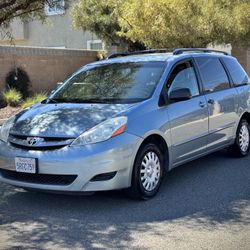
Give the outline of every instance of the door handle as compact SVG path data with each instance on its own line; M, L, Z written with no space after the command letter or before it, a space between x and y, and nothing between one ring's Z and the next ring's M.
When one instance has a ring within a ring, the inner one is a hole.
M200 100L199 105L202 109L203 108L206 106L206 103L201 101Z
M216 102L212 99L209 99L208 102L208 103L212 105Z

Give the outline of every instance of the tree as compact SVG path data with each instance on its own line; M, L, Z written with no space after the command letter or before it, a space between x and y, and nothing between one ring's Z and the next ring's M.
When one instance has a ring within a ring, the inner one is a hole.
M211 43L229 43L241 45L250 45L250 11L249 13L250 4L249 0L212 0L208 1L204 0L191 0L187 1L177 0L150 0L152 1L138 0L136 1L130 0L125 2L123 9L123 18L119 20L124 32L120 34L131 39L142 41L149 47L204 47Z
M246 46L250 45L250 0L191 0L187 1L179 0L117 0L80 0L73 10L73 22L74 26L85 30L89 30L95 33L101 38L109 42L113 39L116 41L127 41L142 44L149 48L194 47L206 47L209 43L218 44L230 43L235 45Z
M47 4L51 7L55 6L60 7L60 1L58 0L1 0L0 7L0 27L8 27L11 22L14 18L19 17L24 20L26 19L33 18L44 19L45 17L44 8L45 4Z
M84 30L88 30L95 33L99 37L109 43L117 43L121 38L117 36L116 32L121 30L118 22L118 18L116 9L118 8L119 0L117 4L112 0L103 1L95 0L81 0L73 6L72 12L72 16L73 26Z
M117 19L121 17L121 11L125 0L79 0L79 2L74 5L71 12L72 16L72 22L74 27L78 29L82 29L85 31L90 31L94 33L107 44L109 45L113 44L118 45L126 43L132 49L144 49L145 47L140 43L136 41L132 41L125 36L122 36L118 33L122 31L122 29Z

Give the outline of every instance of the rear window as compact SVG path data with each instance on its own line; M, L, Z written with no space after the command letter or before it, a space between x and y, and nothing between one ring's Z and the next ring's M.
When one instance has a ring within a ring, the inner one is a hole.
M235 58L223 58L223 62L224 62L226 66L229 71L233 81L236 86L244 85L245 84L249 83L249 78L246 72L245 71Z
M195 59L197 63L202 77L204 88L206 92L212 92L230 88L229 80L224 68L218 58L205 57L201 57Z

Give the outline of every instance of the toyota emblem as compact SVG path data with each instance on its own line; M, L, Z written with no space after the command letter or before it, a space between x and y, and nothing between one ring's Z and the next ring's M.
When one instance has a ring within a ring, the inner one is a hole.
M35 137L27 137L27 141L28 145L33 146L39 143L44 141L44 139L43 138Z

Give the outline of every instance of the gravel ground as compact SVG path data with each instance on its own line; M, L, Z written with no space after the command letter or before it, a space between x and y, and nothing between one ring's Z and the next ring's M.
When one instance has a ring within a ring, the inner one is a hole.
M0 111L0 119L7 119L7 118L21 110L21 108L19 107L12 107L8 106L4 108L1 108Z
M40 193L30 193L18 188L0 183L0 249L148 249L172 249L191 250L195 249L250 250L250 157L239 159L231 158L223 151L222 151L190 163L173 170L165 178L159 194L153 199L145 202L133 201L125 197L122 191L97 193L92 196L71 196Z
M6 106L8 107L0 108L0 125L8 118L16 113L17 113L22 109L19 107L12 107Z

